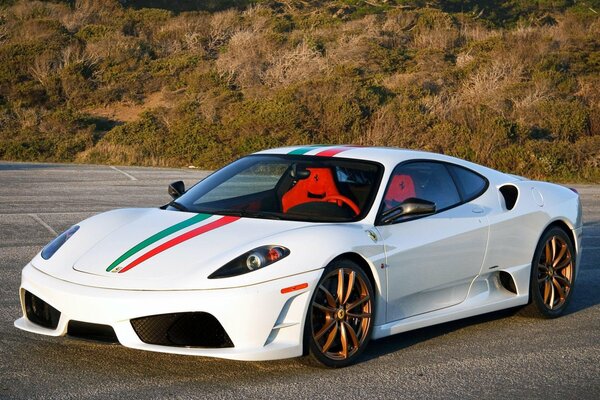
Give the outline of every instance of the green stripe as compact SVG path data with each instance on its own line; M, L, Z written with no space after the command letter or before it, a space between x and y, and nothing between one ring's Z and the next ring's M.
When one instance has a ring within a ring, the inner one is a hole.
M331 145L312 145L308 147L304 147L293 150L288 153L288 154L293 155L302 155L312 150L322 147L327 147Z
M172 234L192 225L211 217L213 215L207 214L198 214L198 215L183 221L161 231L144 240L130 249L114 261L105 271L109 272L122 262L134 254L156 242L167 236Z

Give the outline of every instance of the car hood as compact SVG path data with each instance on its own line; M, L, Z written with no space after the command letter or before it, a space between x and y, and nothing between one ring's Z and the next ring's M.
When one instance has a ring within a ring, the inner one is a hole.
M35 267L57 278L90 286L124 289L176 289L191 287L199 289L222 287L224 279L207 279L208 275L235 258L261 245L287 245L277 240L279 234L316 225L304 222L248 218L180 212L157 209L129 209L104 213L80 223L80 230L62 246L50 260L44 260L38 255L32 262ZM270 279L261 270L248 274L266 281Z

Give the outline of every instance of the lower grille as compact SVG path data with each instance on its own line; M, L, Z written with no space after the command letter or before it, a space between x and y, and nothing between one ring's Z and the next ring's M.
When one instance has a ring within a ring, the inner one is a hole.
M67 335L82 339L106 342L109 343L118 343L118 340L112 327L108 325L96 324L71 320L68 325Z
M206 348L218 348L235 347L222 326L215 317L208 313L202 312L189 312L187 313L176 313L137 318L131 320L132 327L138 336L144 343L169 346L201 347Z
M27 319L33 323L51 329L56 329L60 318L60 312L36 296L25 290L24 296L25 310Z

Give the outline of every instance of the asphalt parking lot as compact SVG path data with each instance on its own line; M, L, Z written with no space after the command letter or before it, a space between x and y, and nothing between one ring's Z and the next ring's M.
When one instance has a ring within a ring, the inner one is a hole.
M22 332L12 326L21 313L18 296L21 269L56 233L89 216L109 209L134 206L157 206L168 202L166 187L169 182L181 179L188 185L207 175L205 171L124 167L0 162L0 398L114 399L199 398L377 398L478 399L482 398L555 399L600 399L600 186L577 186L584 203L584 253L574 298L566 316L552 320L530 319L514 309L398 335L371 343L360 363L342 370L328 370L308 365L300 359L265 362L242 362L144 352L119 346L64 338L50 338Z

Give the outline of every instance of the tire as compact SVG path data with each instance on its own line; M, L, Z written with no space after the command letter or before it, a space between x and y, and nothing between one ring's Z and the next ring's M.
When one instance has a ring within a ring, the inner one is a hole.
M307 313L305 327L305 342L309 349L310 357L322 365L331 368L341 368L354 363L358 359L370 340L373 325L374 293L370 280L362 269L352 261L343 259L332 262L325 270L313 294ZM339 291L339 283L341 279L342 285Z
M530 303L526 310L529 315L545 318L555 318L561 315L567 307L572 297L575 281L576 256L573 244L570 238L562 229L555 227L546 232L540 240L533 256L530 280Z

